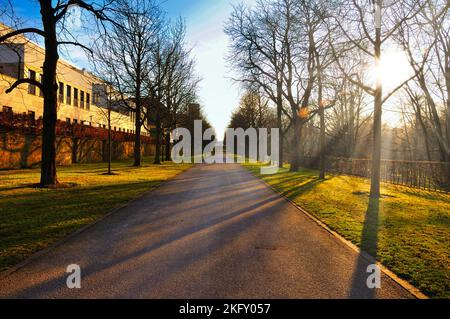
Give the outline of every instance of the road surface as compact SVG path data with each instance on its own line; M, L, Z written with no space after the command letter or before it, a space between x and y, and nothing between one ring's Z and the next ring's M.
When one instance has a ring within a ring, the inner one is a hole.
M387 276L382 275L381 289L368 289L366 285L368 262L310 219L239 165L235 164L217 164L213 165L198 165L132 203L39 257L0 280L0 297L7 298L412 298L409 293ZM77 263L81 269L81 289L68 289L66 285L66 266Z

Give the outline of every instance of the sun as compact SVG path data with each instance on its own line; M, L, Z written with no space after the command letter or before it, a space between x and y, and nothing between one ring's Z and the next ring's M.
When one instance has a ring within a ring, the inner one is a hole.
M383 90L386 95L410 78L413 73L411 66L409 64L407 54L403 51L390 49L382 52L381 61L380 66L378 70L375 66L371 67L369 74L372 81L375 82L377 72L379 72L381 76L383 86Z
M371 67L369 73L369 79L374 85L378 71L380 75L383 87L383 95L385 96L389 94L399 86L409 79L413 75L413 71L409 63L407 55L404 51L393 49L382 51L381 61L379 69L374 66ZM397 107L396 103L400 103L393 97L384 105L383 112L383 122L388 124L391 126L397 126L401 119L400 112L400 108Z
M412 69L409 64L408 59L405 52L399 51L392 51L384 54L381 59L381 64L380 69L381 75L386 91L393 90L407 80L413 73Z

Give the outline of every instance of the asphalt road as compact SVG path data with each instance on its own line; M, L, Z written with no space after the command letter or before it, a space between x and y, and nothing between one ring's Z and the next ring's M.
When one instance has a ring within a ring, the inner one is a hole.
M381 289L367 289L366 284L368 262L311 220L238 164L218 164L214 165L199 165L182 174L65 242L44 254L0 280L0 297L25 298L412 298L410 294L387 276L382 275ZM81 289L68 289L66 285L66 266L77 263L81 268Z

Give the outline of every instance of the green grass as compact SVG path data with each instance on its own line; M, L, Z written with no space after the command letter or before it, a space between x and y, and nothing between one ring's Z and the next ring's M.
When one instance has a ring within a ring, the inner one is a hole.
M303 169L298 172L289 172L287 167L272 175L259 175L260 164L243 164L251 171L319 219L336 232L373 255L382 263L402 278L408 281L430 297L439 298L450 298L450 195L391 185L382 185L382 199L378 202L372 201L370 207L368 193L370 187L368 179L341 175L330 175L324 180L318 180L316 171Z
M35 188L31 185L39 182L39 169L0 171L0 270L4 270L18 263L35 252L48 246L80 228L97 220L115 208L135 198L141 194L153 188L163 181L173 177L190 166L166 162L161 165L150 165L150 159L146 158L141 168L131 167L132 161L122 161L113 163L113 172L118 175L103 175L106 170L106 163L86 164L79 164L58 168L58 178L60 182L76 185L69 188L47 189Z

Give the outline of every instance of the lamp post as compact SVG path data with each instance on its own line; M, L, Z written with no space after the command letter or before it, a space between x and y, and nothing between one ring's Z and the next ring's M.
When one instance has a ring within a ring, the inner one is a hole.
M376 77L376 83L374 101L374 115L373 138L372 170L371 175L371 179L370 198L380 198L380 175L381 153L381 132L382 110L382 88L381 65L381 30L382 8L382 4L383 0L372 0L375 8L375 27L376 31L375 46L375 55Z

